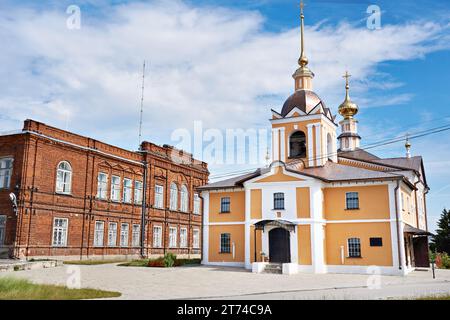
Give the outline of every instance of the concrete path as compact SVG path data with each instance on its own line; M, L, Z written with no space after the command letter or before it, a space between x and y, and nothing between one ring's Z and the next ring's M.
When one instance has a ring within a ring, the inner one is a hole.
M433 280L431 271L415 271L406 277L388 276L381 276L374 278L367 275L316 274L299 274L290 276L274 274L254 274L239 268L205 267L187 267L167 269L162 268L120 267L113 264L92 266L65 266L49 269L45 269L0 273L0 277L11 276L29 279L38 283L61 284L76 283L80 278L82 287L96 288L122 292L122 299L379 299L402 298L441 294L450 294L450 270L436 270L437 279Z

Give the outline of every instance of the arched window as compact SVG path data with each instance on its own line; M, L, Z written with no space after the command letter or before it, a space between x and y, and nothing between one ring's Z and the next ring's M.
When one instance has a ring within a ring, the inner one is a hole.
M327 136L327 159L332 159L334 155L333 145L333 141L330 133L328 133Z
M70 194L71 192L72 169L70 164L65 161L63 161L58 164L57 169L56 190L57 193Z
M170 190L170 210L174 210L174 211L178 209L178 189L176 184L175 183L171 183Z
M290 136L289 144L290 148L290 151L289 156L295 158L302 158L306 157L306 138L305 134L301 131L297 131Z
M183 212L188 212L188 191L186 186L184 185L182 185L180 193L180 199L181 203L180 206L180 210Z

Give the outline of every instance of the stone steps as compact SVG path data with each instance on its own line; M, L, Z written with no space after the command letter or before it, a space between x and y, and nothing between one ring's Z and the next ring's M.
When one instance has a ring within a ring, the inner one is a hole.
M282 274L282 264L279 264L271 263L265 266L264 273L277 274Z

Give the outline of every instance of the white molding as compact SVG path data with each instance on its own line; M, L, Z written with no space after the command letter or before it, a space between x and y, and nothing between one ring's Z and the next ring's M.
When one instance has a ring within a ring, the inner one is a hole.
M245 193L245 225L244 229L245 253L245 264L247 269L252 267L251 266L250 260L251 261L250 255L251 253L250 248L251 244L250 237L251 236L250 231L251 209L251 190L246 188Z
M272 131L272 157L273 161L277 161L280 159L279 156L279 129L277 128L273 128Z
M338 127L338 125L334 123L324 115L322 114L316 114L312 115L308 115L296 117L277 119L271 119L272 124L282 124L296 122L300 122L312 120L323 120L329 124L335 127Z
M284 162L286 161L286 150L285 133L285 128L281 126L279 134L280 136L280 160Z
M204 226L217 226L234 225L243 225L247 222L243 221L235 221L231 222L209 222L208 224L204 224Z
M286 116L285 118L292 118L292 117L295 112L299 113L300 116L307 116L307 113L306 113L302 110L297 107L294 107ZM298 118L297 116L296 118Z
M307 133L308 141L307 139L308 155L308 166L310 167L314 166L314 162L313 145L313 134L312 132L314 124L308 124L307 127Z
M212 262L204 263L202 262L203 265L212 266L232 267L245 267L245 263L241 262Z
M202 192L203 204L203 216L204 214L203 221L204 221L203 226L203 237L202 241L203 247L203 255L202 264L207 264L209 261L209 208L209 192Z
M321 123L316 123L314 124L315 128L315 136L316 152L315 161L316 159L316 164L317 166L321 166L323 162L322 155L322 147L321 140L322 134L321 130L322 126Z
M214 189L208 190L208 192L213 193L221 193L228 192L226 193L235 192L241 192L245 190L244 188L237 188L233 187L228 189L226 188L218 189Z

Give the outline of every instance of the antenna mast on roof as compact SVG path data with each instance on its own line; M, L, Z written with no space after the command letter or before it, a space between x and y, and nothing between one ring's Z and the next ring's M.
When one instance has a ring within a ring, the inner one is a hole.
M145 72L146 64L145 59L143 64L142 83L141 101L140 110L140 114L139 133L139 150L141 150L142 134L143 113L144 96L145 86Z

